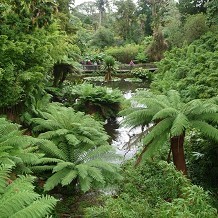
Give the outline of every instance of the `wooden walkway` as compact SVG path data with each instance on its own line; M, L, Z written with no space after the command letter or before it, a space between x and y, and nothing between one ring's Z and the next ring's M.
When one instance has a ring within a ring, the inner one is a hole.
M116 72L121 73L127 73L131 71L133 69L141 67L145 69L147 69L152 72L157 71L155 70L159 69L152 64L136 64L132 66L125 64L127 65L123 65L119 66L119 67L116 71ZM105 71L101 69L102 65L82 65L83 68L81 69L81 73L87 73L98 72L102 72Z

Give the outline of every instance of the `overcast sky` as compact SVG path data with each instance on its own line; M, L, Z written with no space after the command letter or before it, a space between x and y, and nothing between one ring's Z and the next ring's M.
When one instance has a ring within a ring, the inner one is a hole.
M88 0L75 0L75 6L76 6L84 2L90 1Z

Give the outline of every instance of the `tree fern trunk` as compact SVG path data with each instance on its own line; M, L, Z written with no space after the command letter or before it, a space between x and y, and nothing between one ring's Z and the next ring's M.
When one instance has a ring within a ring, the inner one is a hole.
M179 136L175 136L170 139L171 143L171 147L173 158L174 165L176 166L177 170L182 171L183 174L186 175L187 175L187 170L185 161L184 148L184 140L185 134L183 134Z

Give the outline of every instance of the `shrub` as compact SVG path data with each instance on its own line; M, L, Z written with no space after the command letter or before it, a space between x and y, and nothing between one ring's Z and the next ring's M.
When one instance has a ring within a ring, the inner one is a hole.
M156 91L165 92L171 89L178 90L184 98L188 101L195 98L209 98L217 95L218 91L217 86L218 70L217 72L218 66L217 61L218 57L217 46L217 33L213 33L209 32L203 36L189 45L186 45L181 48L175 48L170 51L165 53L165 57L162 61L158 63L158 70L154 79L150 87Z
M123 166L123 174L124 178L120 184L118 191L115 197L111 196L106 198L105 205L98 207L88 208L85 217L114 218L148 217L155 217L162 218L167 217L171 218L176 217L198 217L200 218L217 217L217 211L210 204L210 199L207 193L201 188L190 183L191 182L179 172L174 169L173 165L167 163L163 161L158 162L156 161L148 161L142 163L139 167L135 168L129 162Z
M110 89L106 87L94 86L90 84L81 84L83 85L69 86L64 88L63 91L65 100L68 105L73 106L76 110L91 114L96 113L98 113L103 119L115 117L119 111L121 107L121 103L124 101L123 96L121 92L117 89Z
M139 46L138 45L128 44L128 45L121 47L114 47L106 50L105 53L112 56L118 61L122 63L129 63L130 61L135 59L137 55L139 50Z
M139 78L145 81L149 81L149 83L152 79L152 72L151 72L147 69L140 68L136 68L132 70L131 73L134 77Z
M187 19L184 25L184 39L189 43L193 42L194 40L198 39L204 34L208 31L208 28L206 24L206 18L204 14L198 14L196 15L190 15Z

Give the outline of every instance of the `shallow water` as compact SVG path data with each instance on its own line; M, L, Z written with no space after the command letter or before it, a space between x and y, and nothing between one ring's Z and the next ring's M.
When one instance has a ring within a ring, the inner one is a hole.
M110 119L105 122L105 129L110 136L111 138L111 144L116 150L116 152L122 156L124 160L128 159L134 156L134 155L137 151L137 144L133 146L133 145L129 146L129 142L130 138L137 134L141 132L141 128L137 128L132 130L131 129L126 127L121 124L123 119L123 117L118 117L115 119ZM123 93L124 97L131 100L132 95L133 95L138 88L148 88L148 84L147 84L140 82L131 82L123 80L119 81L116 81L100 85L105 85L109 87L115 88L119 88Z

